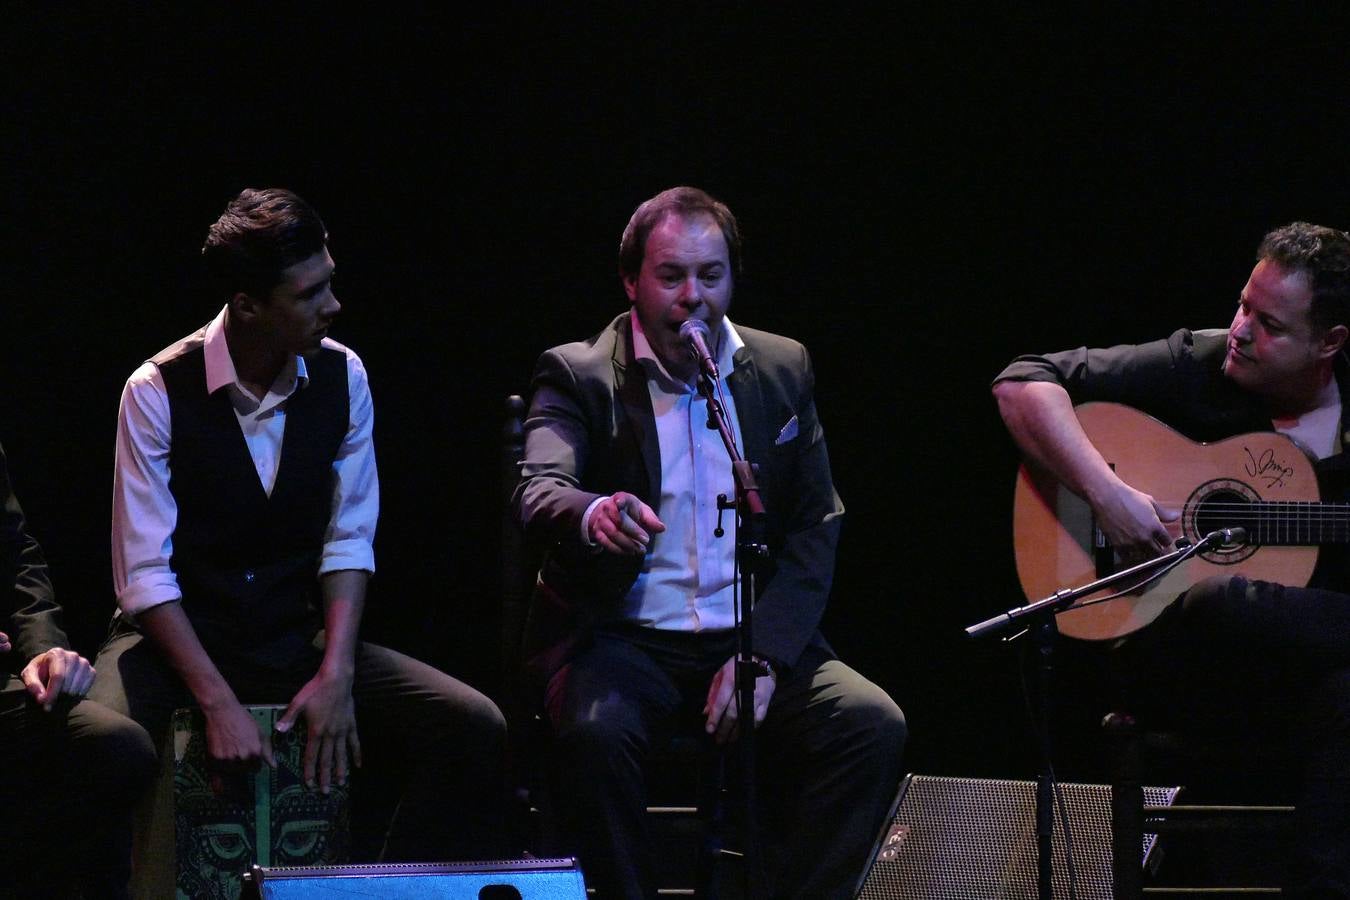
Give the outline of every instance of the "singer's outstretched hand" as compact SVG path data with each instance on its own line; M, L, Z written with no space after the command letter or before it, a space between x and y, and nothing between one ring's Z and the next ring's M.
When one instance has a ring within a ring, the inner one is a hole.
M652 533L664 532L665 527L652 509L635 496L626 492L617 492L598 503L591 513L587 526L590 540L608 552L619 554L646 554Z

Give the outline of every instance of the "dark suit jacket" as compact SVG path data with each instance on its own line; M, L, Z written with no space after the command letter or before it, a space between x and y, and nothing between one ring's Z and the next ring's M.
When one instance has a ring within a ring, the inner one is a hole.
M0 630L8 635L14 647L9 653L0 655L0 670L5 676L17 674L33 657L54 647L69 647L68 640L60 624L61 609L56 603L45 560L38 544L27 532L23 512L11 488L3 449L0 449L0 526L0 606Z
M642 558L603 553L585 545L579 532L582 515L596 497L627 490L657 510L661 491L659 445L645 372L634 358L628 312L589 340L553 348L542 355L535 370L531 408L525 424L526 450L514 503L529 538L544 543L545 556L525 638L526 661L535 674L548 677L586 638L595 624L616 618L640 570ZM765 539L772 555L754 614L754 650L783 666L792 667L808 643L826 647L817 629L830 591L843 506L833 486L826 446L815 409L813 371L806 349L797 341L737 325L745 345L737 354L727 382L737 408L744 457L759 466L757 479L768 515ZM798 419L797 436L778 444L777 438L794 415Z

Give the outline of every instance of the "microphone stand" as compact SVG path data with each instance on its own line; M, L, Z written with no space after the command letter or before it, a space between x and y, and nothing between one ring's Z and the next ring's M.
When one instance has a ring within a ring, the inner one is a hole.
M1036 809L1038 859L1038 897L1042 900L1053 900L1053 872L1054 782L1051 756L1050 711L1054 642L1057 635L1054 618L1057 613L1068 610L1077 600L1138 576L1149 575L1145 582L1199 553L1227 543L1245 543L1245 532L1240 527L1210 532L1196 544L1183 546L1168 553L1072 589L1063 589L1038 601L1014 608L964 629L970 638L979 638L1010 631L1014 626L1023 625L1024 630L1033 634L1039 658L1036 704L1041 721L1041 761L1037 778Z
M735 488L735 499L730 501L724 493L717 496L719 519L722 511L733 510L736 546L733 582L733 610L738 639L738 651L735 669L735 694L737 699L739 759L741 768L744 845L743 884L745 897L753 897L752 885L758 876L756 869L759 862L755 793L755 732L754 695L756 678L766 675L766 667L752 657L753 612L758 590L757 578L769 554L763 539L766 514L755 478L754 465L744 459L736 445L725 411L716 396L716 382L700 369L698 389L708 403L708 428L717 430L731 459Z

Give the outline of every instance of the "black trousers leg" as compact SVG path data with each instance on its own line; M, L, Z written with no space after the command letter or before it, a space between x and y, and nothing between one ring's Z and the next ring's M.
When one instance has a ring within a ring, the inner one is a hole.
M482 694L439 670L398 652L364 642L358 648L354 688L359 736L372 761L393 763L401 774L402 794L388 831L383 858L392 861L468 860L498 858L504 855L504 774L505 720L495 704Z
M767 872L766 885L772 897L850 898L898 784L906 726L901 710L885 692L840 661L809 650L797 667L779 683L759 735L758 755L762 769L760 816L764 847L777 847L777 863Z
M506 723L494 704L482 694L434 668L395 651L364 642L358 646L353 687L358 733L370 765L385 761L395 768L400 797L384 843L385 859L430 861L494 857L503 850L502 806L502 763ZM152 734L163 734L175 707L193 704L193 699L157 650L139 634L124 634L109 640L95 661L100 673L93 692L104 702L141 723ZM221 665L222 673L242 703L287 703L314 674L320 661L323 636L319 633L312 654L272 670Z
M1312 684L1297 714L1301 722L1306 749L1302 789L1297 800L1293 858L1290 865L1289 890L1295 896L1318 897L1350 897L1350 668L1333 671Z
M564 834L571 839L589 884L602 898L643 898L655 895L654 864L645 820L646 790L642 766L657 733L669 730L669 721L681 704L681 692L674 678L638 645L601 633L591 647L556 674L549 685L549 708L555 734L551 784Z
M557 732L555 793L591 885L602 895L630 898L654 896L652 856L644 819L646 796L642 765L652 745L665 739L681 718L697 726L712 674L732 655L732 635L644 634L638 628L598 634L594 645L557 674L550 685L549 710ZM761 829L769 863L759 881L762 894L774 896L824 898L849 897L897 785L906 726L900 710L883 691L823 651L810 650L778 684L757 743Z
M97 673L90 698L138 723L148 732L154 742L158 742L164 735L175 709L196 703L190 693L155 648L138 633L124 633L111 638L100 650L94 662Z
M1260 746L1263 733L1291 746L1299 756L1300 781L1294 839L1285 887L1292 897L1350 897L1350 595L1318 589L1298 588L1234 577L1210 579L1196 585L1150 629L1125 643L1130 666L1164 715L1170 715L1182 728L1248 732Z
M92 701L62 698L49 713L32 703L21 682L12 678L0 693L0 843L8 863L0 877L0 896L50 896L62 886L77 886L87 897L124 897L130 873L129 816L136 798L153 776L156 758L150 737L133 721Z

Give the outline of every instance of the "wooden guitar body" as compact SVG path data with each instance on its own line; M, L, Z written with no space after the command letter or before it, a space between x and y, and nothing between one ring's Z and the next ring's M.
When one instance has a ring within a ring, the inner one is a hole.
M1314 464L1293 441L1277 433L1252 433L1208 444L1195 443L1148 415L1115 403L1088 403L1075 410L1091 442L1126 483L1183 512L1180 519L1168 526L1174 537L1196 542L1215 529L1236 526L1247 528L1251 542L1202 553L1125 597L1060 613L1057 623L1061 633L1086 640L1106 640L1129 634L1154 620L1179 594L1206 576L1235 574L1293 585L1306 584L1317 561L1317 543L1344 539L1350 528L1346 506L1320 503ZM1014 542L1018 574L1027 598L1033 601L1089 582L1125 566L1097 532L1090 507L1046 473L1024 466L1018 476L1014 506Z

